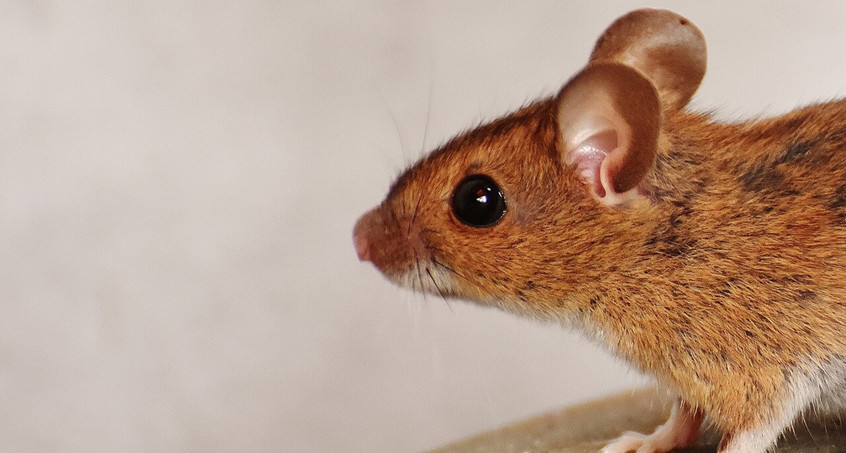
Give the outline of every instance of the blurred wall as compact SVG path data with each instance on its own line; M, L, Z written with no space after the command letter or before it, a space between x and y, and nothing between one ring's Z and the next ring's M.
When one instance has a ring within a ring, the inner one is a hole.
M584 63L597 36L614 18L641 5L631 2L388 2L378 1L298 2L176 2L4 1L0 20L0 308L0 451L419 451L530 415L647 382L576 333L458 302L414 295L389 285L371 266L357 263L349 237L356 217L380 201L390 182L405 165L460 130L506 112L539 95L552 93ZM845 8L840 2L657 2L687 16L703 30L709 41L709 73L693 104L729 119L783 112L801 104L843 95L846 46Z

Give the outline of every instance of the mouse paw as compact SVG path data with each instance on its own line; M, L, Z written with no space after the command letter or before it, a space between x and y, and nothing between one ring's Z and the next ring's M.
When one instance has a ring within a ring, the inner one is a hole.
M655 433L648 435L630 431L624 433L601 450L601 453L665 453L676 447L671 442L667 442L666 437L656 437Z
M677 402L674 406L667 422L657 428L652 434L646 435L634 432L626 432L602 449L600 453L666 453L675 448L680 448L688 446L694 443L698 437L700 427L704 416L702 412L691 408L683 402Z

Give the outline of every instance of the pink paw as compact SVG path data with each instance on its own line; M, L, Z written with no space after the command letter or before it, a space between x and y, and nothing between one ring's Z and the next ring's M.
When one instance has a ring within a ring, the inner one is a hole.
M667 422L657 428L652 434L646 435L634 432L626 432L602 449L600 453L665 453L677 448L689 446L696 441L704 415L701 411L693 409L684 402L677 401L672 410L670 417Z
M602 449L600 453L665 453L681 445L677 445L674 439L659 435L660 429L650 435L646 435L634 432L626 432Z

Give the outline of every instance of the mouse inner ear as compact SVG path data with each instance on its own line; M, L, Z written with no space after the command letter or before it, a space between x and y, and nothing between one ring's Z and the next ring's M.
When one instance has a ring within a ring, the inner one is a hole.
M652 166L656 157L661 119L661 107L657 92L651 82L634 69L625 65L613 63L591 64L568 82L558 95L558 122L562 155L566 163L574 168L600 201L611 206L626 203L644 192L640 184Z
M704 36L696 26L683 17L667 10L641 9L629 13L621 17L611 24L599 38L590 57L590 64L605 62L617 62L636 68L655 84L666 110L680 110L688 103L703 79L706 68L706 46Z

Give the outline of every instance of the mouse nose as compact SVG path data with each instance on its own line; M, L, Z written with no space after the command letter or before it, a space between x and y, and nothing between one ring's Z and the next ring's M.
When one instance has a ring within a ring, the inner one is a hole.
M356 224L353 231L353 241L358 257L361 261L370 261L371 257L371 243L369 237L369 233L372 229L374 211L370 211L361 217Z

